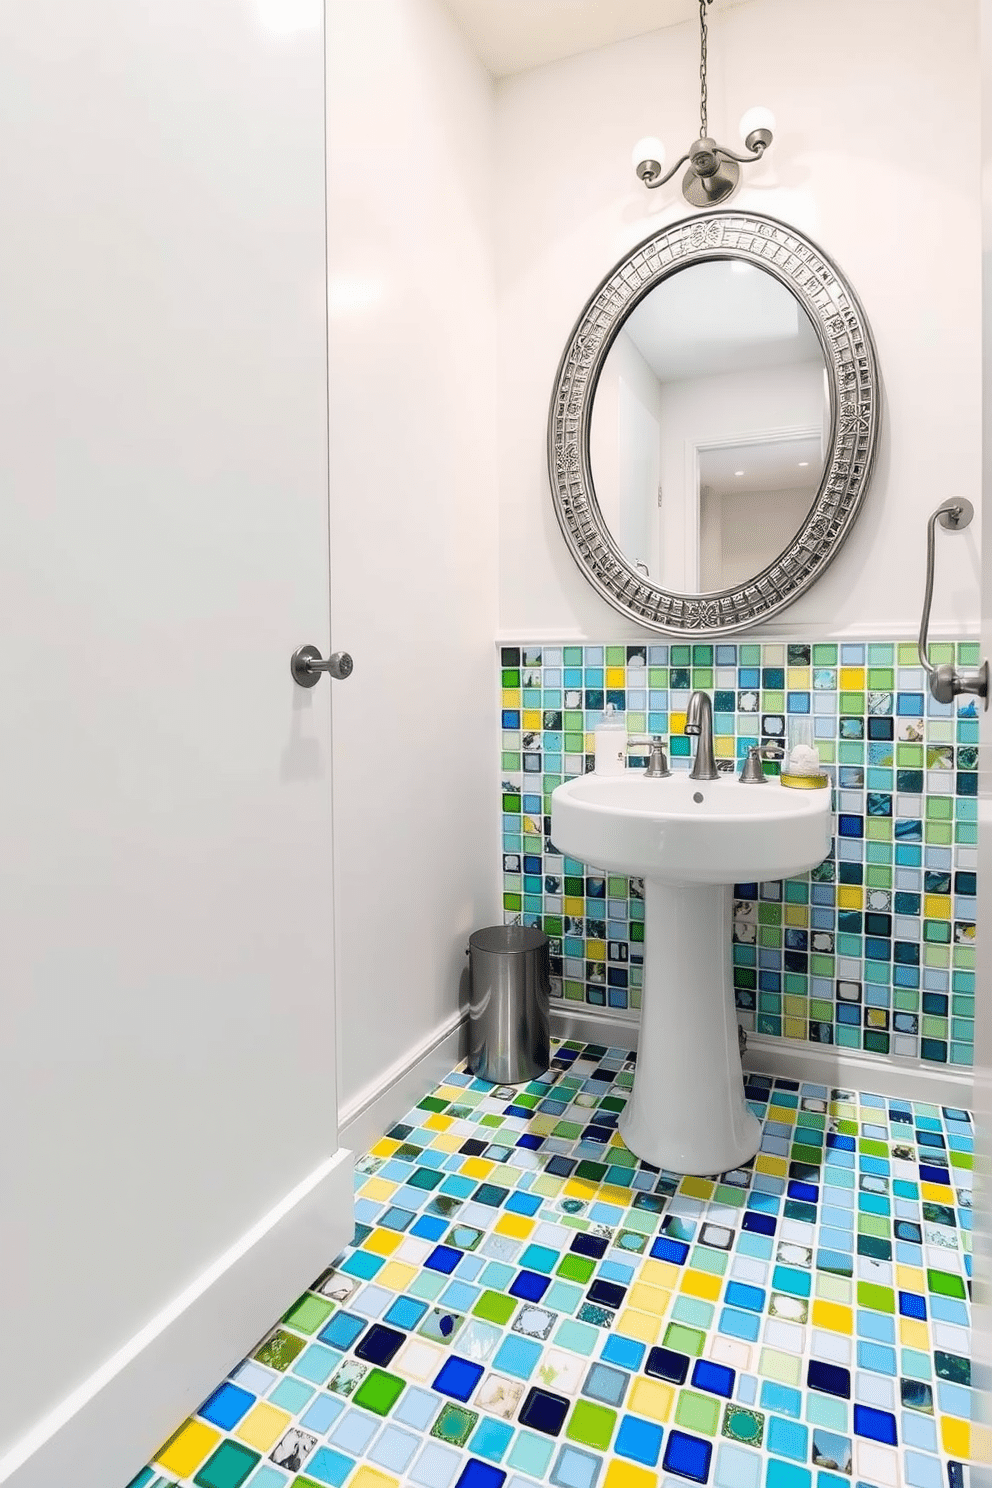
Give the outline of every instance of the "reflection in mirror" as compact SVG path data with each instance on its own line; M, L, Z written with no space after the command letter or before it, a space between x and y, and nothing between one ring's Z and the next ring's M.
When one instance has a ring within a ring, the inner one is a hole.
M663 589L688 594L709 593L745 584L791 544L815 500L822 480L831 427L829 384L819 338L802 304L780 280L757 265L726 257L695 264L664 278L626 318L604 361L594 396L589 437L590 468L597 501L610 533L631 565Z

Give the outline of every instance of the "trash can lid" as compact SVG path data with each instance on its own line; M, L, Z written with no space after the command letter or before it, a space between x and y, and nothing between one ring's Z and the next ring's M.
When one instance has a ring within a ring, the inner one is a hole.
M536 927L526 927L518 925L491 926L477 931L471 935L469 943L472 949L492 954L517 954L538 950L549 942L546 933Z

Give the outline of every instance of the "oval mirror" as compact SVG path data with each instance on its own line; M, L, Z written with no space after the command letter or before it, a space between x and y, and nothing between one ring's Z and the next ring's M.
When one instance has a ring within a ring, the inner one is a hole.
M757 623L789 604L821 574L850 530L868 485L878 434L878 376L870 333L854 292L815 245L783 225L756 214L726 212L676 223L641 245L600 286L582 314L562 358L551 410L549 457L556 512L573 555L596 589L618 610L653 630L728 633Z

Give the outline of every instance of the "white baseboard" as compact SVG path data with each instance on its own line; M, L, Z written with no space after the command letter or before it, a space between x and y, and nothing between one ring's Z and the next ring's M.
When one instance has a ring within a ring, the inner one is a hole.
M927 1061L897 1058L748 1033L748 1047L743 1061L745 1070L808 1082L931 1103L969 1108L973 1098L973 1072L935 1065ZM556 1037L603 1044L609 1047L637 1049L640 1029L639 1019L625 1018L587 1008L577 1009L552 1005L551 1029Z
M98 1370L40 1421L0 1461L0 1482L12 1488L122 1488L140 1469L350 1240L353 1232L352 1153L342 1148L326 1159Z
M467 1053L467 1018L464 1012L457 1012L342 1107L339 1118L340 1139L353 1151L363 1153L388 1129L451 1071Z

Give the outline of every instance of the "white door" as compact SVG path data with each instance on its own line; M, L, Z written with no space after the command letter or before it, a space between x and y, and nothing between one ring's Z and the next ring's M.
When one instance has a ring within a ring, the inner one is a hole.
M329 650L323 49L321 0L33 0L0 7L0 1032L0 1332L16 1342L0 1393L0 1479L5 1453L336 1150L328 680L305 692L290 679L290 653L304 642ZM110 1485L122 1476L111 1458L78 1464L73 1482ZM350 1227L344 1209L328 1228L344 1239ZM233 1318L227 1351L253 1342L240 1336Z

